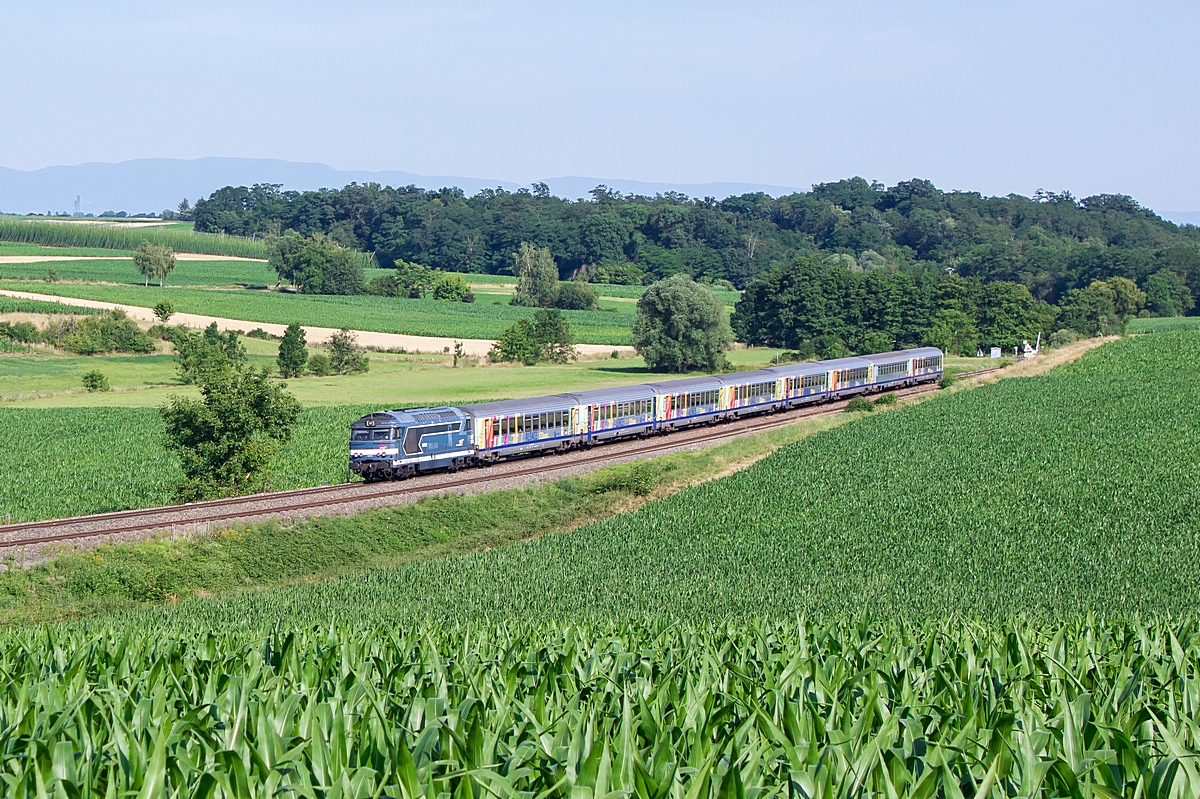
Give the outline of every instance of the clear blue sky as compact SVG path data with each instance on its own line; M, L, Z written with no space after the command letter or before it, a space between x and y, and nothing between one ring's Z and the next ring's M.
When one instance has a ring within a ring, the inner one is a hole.
M1200 4L1193 2L922 2L658 3L653 2L457 3L226 3L209 0L189 3L4 3L3 123L0 127L0 165L18 169L145 157L247 156L323 162L341 168L475 176L525 182L541 177L580 175L685 183L740 181L800 187L857 174L886 182L925 176L942 187L1028 195L1037 189L1127 193L1158 210L1200 210Z

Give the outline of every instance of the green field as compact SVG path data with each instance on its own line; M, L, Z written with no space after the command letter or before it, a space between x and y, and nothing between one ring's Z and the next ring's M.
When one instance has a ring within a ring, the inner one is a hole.
M109 260L43 262L28 264L0 263L0 280L15 281L44 281L49 270L54 270L59 281L126 284L144 289L145 278L137 270L132 260ZM174 271L165 280L165 286L209 286L213 287L234 286L266 287L275 285L278 281L277 273L265 263L250 261L202 261L178 260ZM30 288L20 289L50 293L67 284L41 282ZM152 304L158 300L144 297L139 302ZM149 289L158 289L157 281L152 281Z
M533 317L533 309L486 302L460 303L380 297L367 295L349 296L308 295L246 290L215 290L102 285L26 283L8 280L0 282L1 289L39 293L149 307L165 295L175 304L177 311L265 323L289 324L297 321L307 325L416 335L494 339L518 319ZM564 311L577 342L591 344L629 344L634 310L631 303L625 312L586 311Z
M80 306L75 306L54 302L21 299L0 295L0 314L50 314L54 315L71 314L81 315L102 313L101 309L88 308Z
M1132 334L1177 331L1185 330L1190 331L1200 329L1200 315L1191 317L1139 318L1130 319L1126 327L1126 332Z
M1073 364L1039 377L1005 380L857 421L813 437L727 478L699 486L606 522L459 559L424 562L370 577L371 588L387 595L390 619L423 618L447 622L473 618L633 619L660 614L695 620L804 614L918 618L954 613L976 618L1069 618L1093 612L1107 615L1189 613L1200 607L1200 520L1200 418L1186 410L1200 405L1200 335L1174 333L1125 339L1090 352ZM298 590L322 607L347 611L362 604L363 583L352 581ZM1146 363L1155 363L1154 381L1146 380Z
M173 457L161 443L161 423L156 408L173 395L199 396L195 387L178 384L174 356L161 354L137 356L65 356L39 351L0 355L0 515L10 513L15 520L30 520L168 503L179 474ZM272 481L280 489L346 481L348 425L364 413L382 408L471 402L645 382L650 378L640 359L589 361L561 366L452 368L446 356L406 356L389 353L371 353L371 370L365 375L299 378L287 381L288 389L306 405L294 438L278 459ZM276 343L243 338L252 366L271 367ZM106 375L114 391L90 394L82 389L82 374L96 369ZM750 369L768 361L774 350L740 350L731 354L740 365ZM72 458L47 460L42 456L47 438L70 442ZM360 398L363 404L346 405L347 397Z
M58 625L0 631L0 704L24 725L0 754L8 792L176 795L253 796L539 797L683 799L834 797L1192 796L1200 792L1198 558L1200 421L1189 411L1200 397L1200 334L1167 333L1108 344L1045 376L1007 380L847 423L789 447L743 471L646 505L636 512L518 544L407 563L329 582L243 593ZM441 522L441 535L469 535L481 498L447 498L410 510L375 510L360 521L365 537L408 534L418 513ZM107 570L104 550L91 557L90 583L54 583L81 596L121 581L156 597L155 574L133 560ZM189 545L222 549L221 536L209 542L152 544L185 570ZM562 491L588 489L564 480Z

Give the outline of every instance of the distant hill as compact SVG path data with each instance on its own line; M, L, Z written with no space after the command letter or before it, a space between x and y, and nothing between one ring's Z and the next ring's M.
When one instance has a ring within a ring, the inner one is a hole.
M107 210L140 213L173 209L185 197L193 202L223 187L267 183L283 184L285 190L311 190L342 187L352 182L365 183L373 182L398 187L411 185L433 190L456 185L470 195L484 188L518 189L521 184L495 179L454 176L424 176L402 171L344 171L319 163L305 163L271 159L225 158L212 157L196 159L139 159L115 163L88 163L72 166L55 166L26 172L0 167L0 212L16 213L70 212L78 195L83 213L99 214ZM672 184L617 179L571 176L544 179L555 195L571 199L586 197L588 192L601 183L625 193L648 194L679 192L694 197L722 197L760 190L776 196L792 192L790 187L744 183Z

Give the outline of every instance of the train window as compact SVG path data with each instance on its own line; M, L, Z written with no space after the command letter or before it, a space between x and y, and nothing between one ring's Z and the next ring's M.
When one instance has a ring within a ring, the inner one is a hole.
M351 440L354 441L370 441L370 430L353 430Z
M371 432L371 440L378 441L391 439L393 430L389 428L385 429L376 429Z

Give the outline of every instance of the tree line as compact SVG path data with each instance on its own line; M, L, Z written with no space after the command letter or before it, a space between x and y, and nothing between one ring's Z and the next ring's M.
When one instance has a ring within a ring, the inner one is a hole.
M1009 281L991 281L933 270L911 271L880 269L867 272L816 256L802 256L755 278L743 293L730 320L737 339L750 344L781 347L796 351L802 357L833 357L930 345L951 353L969 355L992 346L1009 348L1060 332L1058 339L1121 333L1128 318L1146 315L1150 294L1128 278L1112 277L1069 290L1056 306L1036 298L1025 284ZM1163 291L1183 290L1181 282Z
M1066 192L987 198L975 192L944 192L925 179L905 181L890 187L853 177L775 199L763 193L696 199L673 193L651 197L623 195L599 185L585 201L554 197L544 183L519 191L484 190L469 198L459 189L426 190L411 186L396 188L370 184L307 192L284 191L276 184L221 188L192 208L197 230L243 235L322 234L345 247L374 253L384 267L404 261L455 272L509 273L522 242L549 249L561 277L581 275L595 282L646 284L681 272L703 282L729 281L740 289L760 275L804 255L835 257L864 270L947 271L986 282L1001 280L1023 284L1035 299L1056 303L1068 292L1113 277L1125 277L1149 292L1149 280L1182 282L1192 299L1200 295L1200 230L1167 222L1125 195L1102 194L1078 200Z

